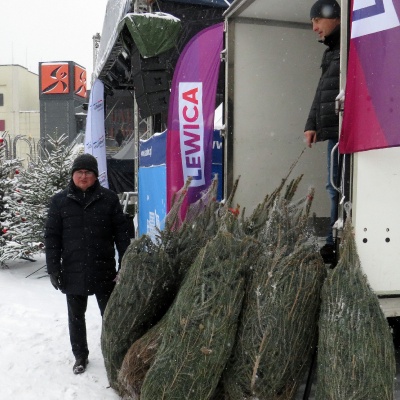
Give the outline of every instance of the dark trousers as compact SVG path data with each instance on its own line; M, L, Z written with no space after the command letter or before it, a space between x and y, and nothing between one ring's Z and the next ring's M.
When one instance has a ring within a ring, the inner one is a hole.
M88 296L74 295L68 295L67 293L68 319L70 340L73 354L74 354L75 358L87 358L89 354L87 339L85 313L87 309ZM101 315L103 316L107 303L112 292L107 293L97 293L95 294Z

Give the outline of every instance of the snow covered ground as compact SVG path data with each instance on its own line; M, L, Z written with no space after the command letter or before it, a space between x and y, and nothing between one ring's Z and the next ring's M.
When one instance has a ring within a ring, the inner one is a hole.
M65 295L54 289L50 283L44 268L28 277L27 276L44 265L44 257L40 256L33 262L20 260L9 263L9 269L0 269L0 400L118 400L119 396L109 387L100 346L101 320L95 297L91 296L88 303L87 320L88 341L90 353L87 371L81 375L73 375L72 368L74 358L70 349L67 314ZM400 400L400 365L398 364L395 399ZM305 387L304 383L299 389L296 400L302 400ZM309 399L314 400L314 384Z
M74 375L72 369L74 358L70 349L66 301L64 295L52 287L44 268L31 276L27 276L45 264L44 257L40 256L33 262L21 260L9 262L9 269L0 269L0 400L90 400L94 399L105 400L115 400L120 398L113 389L109 387L100 346L101 320L95 297L91 296L88 303L87 320L88 341L90 354L87 371L81 375Z

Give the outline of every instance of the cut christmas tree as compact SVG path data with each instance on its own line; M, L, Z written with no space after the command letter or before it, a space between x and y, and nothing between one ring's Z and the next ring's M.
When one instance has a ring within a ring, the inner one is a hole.
M223 381L226 397L230 400L254 399L285 400L293 399L309 364L316 344L317 323L320 300L320 292L325 274L325 269L316 244L307 228L308 213L313 193L296 202L292 200L300 178L289 184L285 194L281 197L279 192L274 195L275 199L263 212L268 214L264 227L258 229L257 237L263 243L263 252L250 272L246 289L246 294L234 350L223 376Z
M329 274L323 286L321 311L319 321L317 398L335 400L349 399L360 400L392 400L394 396L395 360L393 341L388 323L381 309L376 294L372 291L362 270L357 251L350 218L348 218L344 229L341 254L338 264Z
M123 258L117 284L113 291L109 300L104 314L101 338L101 346L104 358L108 379L111 386L118 391L118 372L121 367L122 362L130 346L160 320L175 297L177 286L177 279L175 271L171 269L171 265L167 255L161 247L153 243L148 236L144 235L128 246Z
M213 395L221 374L233 347L241 305L244 294L244 281L245 271L252 259L250 255L256 253L251 247L254 241L245 239L241 240L228 232L219 232L200 252L187 274L172 307L168 312L167 319L160 347L143 383L140 399L144 400L165 399L198 399L207 400Z

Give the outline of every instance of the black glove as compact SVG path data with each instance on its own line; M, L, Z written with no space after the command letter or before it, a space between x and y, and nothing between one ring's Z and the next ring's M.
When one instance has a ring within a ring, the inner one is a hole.
M59 271L49 274L51 283L56 290L60 289L61 291L62 286L61 275Z

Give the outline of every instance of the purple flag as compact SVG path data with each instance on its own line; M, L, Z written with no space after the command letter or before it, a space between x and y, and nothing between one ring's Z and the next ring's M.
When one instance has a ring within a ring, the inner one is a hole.
M352 0L352 14L351 35L343 122L339 145L341 154L396 146L400 146L400 111L400 69L398 65L400 42L400 24L399 20L400 8L400 0L380 0L368 1Z
M181 217L185 217L187 205L197 200L201 194L211 183L212 148L213 129L216 93L220 64L220 55L223 43L223 23L219 23L203 30L193 37L185 47L178 61L173 77L169 107L167 145L167 207L169 211L174 194L182 188L188 177L193 177L187 194Z

